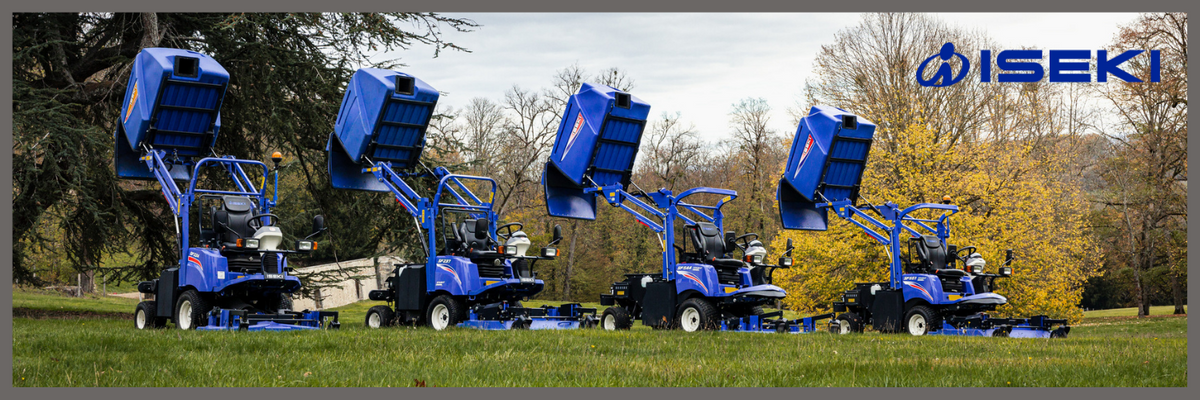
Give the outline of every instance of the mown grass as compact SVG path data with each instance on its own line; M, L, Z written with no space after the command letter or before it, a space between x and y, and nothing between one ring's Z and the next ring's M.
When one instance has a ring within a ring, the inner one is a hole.
M823 333L796 335L662 331L643 329L621 332L592 330L492 332L456 329L444 332L407 328L372 330L362 328L362 317L370 302L343 307L342 331L279 332L204 332L175 330L135 331L130 320L103 318L38 319L18 318L14 321L13 386L414 386L771 386L1185 386L1187 374L1186 318L1157 318L1080 324L1066 340L1032 340L867 334L840 336ZM90 300L67 299L81 309Z
M1124 316L1137 316L1137 307L1131 307L1129 308L1085 311L1084 314L1085 318L1115 317ZM1174 306L1150 306L1150 316L1171 315L1174 311ZM1185 312L1188 311L1186 305L1184 308Z

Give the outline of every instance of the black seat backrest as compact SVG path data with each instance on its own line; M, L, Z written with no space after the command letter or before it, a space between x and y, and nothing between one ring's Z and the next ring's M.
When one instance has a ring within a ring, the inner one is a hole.
M490 249L490 234L489 238L481 239L477 239L475 235L477 219L467 219L459 226L459 235L468 248L479 250L486 250Z
M720 231L715 224L706 222L699 222L695 225L688 225L687 227L691 233L693 244L696 248L701 258L706 260L714 258L725 258L726 249L725 244L725 240L720 236Z
M943 242L935 235L926 235L919 238L912 239L917 242L915 246L920 262L932 270L938 270L947 268L947 249Z
M239 238L251 238L254 232L247 224L255 214L254 202L249 198L241 196L222 196L222 207L212 210L212 219L214 228L222 242L234 242Z

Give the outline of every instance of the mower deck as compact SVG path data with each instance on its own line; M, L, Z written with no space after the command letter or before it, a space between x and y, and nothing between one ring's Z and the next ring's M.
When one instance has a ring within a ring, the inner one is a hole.
M597 325L596 308L583 308L579 303L570 303L558 307L544 306L538 308L508 307L504 304L497 307L483 307L469 311L467 320L458 324L457 327L485 330L503 330L518 329L543 330L590 328Z
M325 327L332 329L339 329L338 312L316 311L307 311L297 312L287 311L277 314L268 314L248 312L243 310L220 309L212 312L209 316L207 326L195 328L199 330L213 331L226 330L265 331L315 330Z
M780 318L772 320L772 317L782 317L782 312L777 311L760 315L753 315L740 318L736 317L723 320L720 327L720 331L771 333L790 333L794 334L809 333L817 331L816 322L820 320L832 318L834 314L830 313L792 320Z

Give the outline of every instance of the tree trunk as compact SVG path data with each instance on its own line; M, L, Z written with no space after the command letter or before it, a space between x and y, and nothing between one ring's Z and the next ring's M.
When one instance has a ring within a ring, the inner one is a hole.
M1145 303L1144 289L1140 275L1140 270L1141 266L1139 261L1138 263L1134 263L1134 277L1136 292L1135 294L1137 310L1138 310L1137 317L1144 317L1148 315L1148 307Z
M1181 278L1179 273L1173 273L1172 275L1171 284L1173 293L1174 305L1174 309L1173 314L1179 315L1186 314L1183 297L1182 290Z
M578 221L572 221L571 230L571 242L569 247L569 251L566 268L563 279L563 289L562 296L563 301L570 301L571 297L571 279L573 271L575 250L576 249Z
M81 293L93 293L95 286L95 270L88 270L80 274L79 283Z

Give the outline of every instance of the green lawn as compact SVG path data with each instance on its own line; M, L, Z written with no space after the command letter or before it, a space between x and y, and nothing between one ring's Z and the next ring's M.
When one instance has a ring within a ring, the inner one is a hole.
M1128 316L1137 316L1137 307L1131 307L1129 308L1098 310L1088 311L1084 312L1085 318L1115 317ZM1150 306L1150 316L1167 315L1171 315L1174 311L1174 306ZM1187 307L1185 306L1185 312L1187 311Z
M439 333L425 328L365 329L361 321L370 301L344 307L342 331L277 332L203 332L174 330L136 331L131 320L108 318L15 318L13 332L13 386L412 386L422 382L429 386L1135 386L1185 386L1187 382L1187 318L1119 319L1090 319L1074 328L1069 338L1062 340L938 337L876 334L837 336L822 332L804 335L758 334L723 332L689 333L643 329L621 332L593 330L557 331L480 331L457 329ZM106 300L61 298L46 294L17 293L26 308L49 304L77 310L132 310L132 305Z

